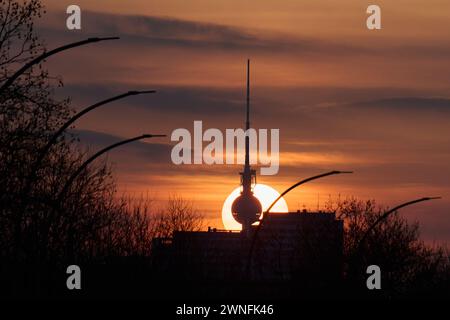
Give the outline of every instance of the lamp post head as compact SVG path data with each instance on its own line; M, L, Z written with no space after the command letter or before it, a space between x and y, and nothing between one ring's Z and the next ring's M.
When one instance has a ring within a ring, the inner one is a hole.
M156 93L156 90L147 90L143 91L131 90L133 91L129 91L128 90L127 95L136 95L145 94Z
M167 135L163 135L159 134L158 135L150 134L144 134L140 137L143 138L150 138L163 137L167 137Z
M86 39L90 42L95 42L111 40L118 40L121 38L116 36L114 37L93 37Z

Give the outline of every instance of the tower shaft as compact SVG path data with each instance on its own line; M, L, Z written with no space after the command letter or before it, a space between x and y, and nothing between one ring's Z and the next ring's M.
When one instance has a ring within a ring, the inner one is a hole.
M242 179L243 193L247 194L251 193L252 175L252 171L250 165L250 158L249 160L250 154L249 146L250 140L249 134L250 124L250 61L248 58L247 63L247 72L246 105L246 121L245 126L246 130L245 143L245 162L244 169L242 175Z

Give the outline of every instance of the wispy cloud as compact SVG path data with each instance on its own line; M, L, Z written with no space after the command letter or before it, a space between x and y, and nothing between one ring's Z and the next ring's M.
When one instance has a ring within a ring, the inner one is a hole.
M277 54L300 55L316 60L318 54L322 59L332 53L333 58L337 56L345 59L349 57L362 56L400 58L405 55L421 58L446 59L450 53L450 45L445 42L441 43L420 41L407 44L399 44L397 40L386 39L383 45L370 46L365 42L358 43L352 39L320 39L312 37L301 37L285 33L271 31L268 27L266 30L245 28L221 24L176 19L169 17L162 17L139 15L130 15L106 13L84 10L83 15L83 31L71 35L116 35L122 37L122 44L128 46L135 46L148 49L159 47L176 47L182 49L240 51ZM61 21L64 15L51 12L49 17L41 24L42 33L60 38L68 36L67 32L61 28Z

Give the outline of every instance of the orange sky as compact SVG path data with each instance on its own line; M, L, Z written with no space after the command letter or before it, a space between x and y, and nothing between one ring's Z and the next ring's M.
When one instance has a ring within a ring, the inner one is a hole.
M66 87L57 94L71 96L75 106L82 106L131 89L155 88L159 93L154 96L131 98L96 111L80 120L77 125L83 142L94 149L117 140L146 132L170 134L176 128L192 128L194 120L203 120L205 128L233 128L242 126L244 112L245 59L252 58L252 85L253 125L258 128L281 128L281 170L276 177L259 177L259 181L281 191L301 178L334 169L348 169L356 171L352 176L332 177L308 185L286 197L290 209L313 208L325 203L329 196L373 198L388 206L421 196L440 195L446 199L406 210L405 215L421 222L424 238L428 240L449 240L450 216L450 55L449 0L348 1L320 0L249 1L237 0L77 1L83 10L82 31L68 31L65 27L65 9L72 1L45 0L49 13L40 25L42 35L50 47L88 37L118 35L119 41L77 49L49 60L50 71L63 76ZM176 166L170 163L170 140L162 140L138 143L111 154L120 191L137 195L149 191L156 199L166 199L169 193L177 193L194 200L213 225L220 227L220 209L226 197L239 183L238 166ZM367 4L379 4L382 10L383 30L369 32L365 26Z

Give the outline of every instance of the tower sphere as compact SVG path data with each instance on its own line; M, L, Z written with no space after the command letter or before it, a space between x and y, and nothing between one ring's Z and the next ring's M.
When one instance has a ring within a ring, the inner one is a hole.
M250 225L258 220L261 215L262 211L262 206L259 200L251 193L243 193L235 199L232 205L232 213L235 220L240 223L244 225Z

